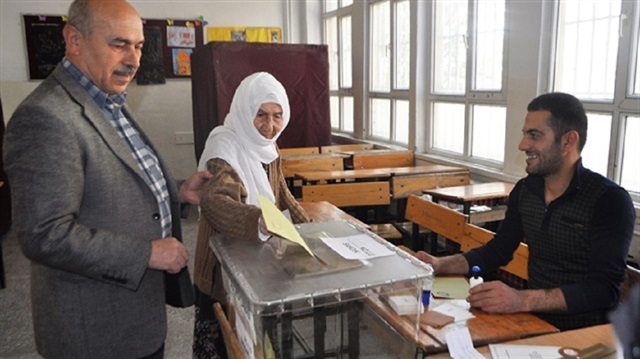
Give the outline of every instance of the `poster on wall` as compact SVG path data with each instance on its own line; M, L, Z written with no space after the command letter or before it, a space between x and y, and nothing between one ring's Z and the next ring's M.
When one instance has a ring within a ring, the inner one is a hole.
M282 33L280 28L272 27L206 27L208 42L217 41L246 42L273 43L282 43Z
M196 41L195 28L191 27L181 26L167 26L167 47L179 47L196 48Z
M25 29L29 66L29 78L33 80L46 79L56 66L63 59L65 52L65 48L62 30L66 22L65 18L61 16L29 15L23 15Z
M161 28L157 26L153 26L149 25L144 27L144 33L145 41L140 62L140 66L136 75L136 81L139 85L162 84L166 83L166 78L164 72L164 65Z
M203 26L207 24L201 17L197 20L143 19L145 42L142 53L141 63L136 78L137 84L164 84L166 78L175 78L190 77L191 73L190 56L193 51L204 44ZM66 23L66 16L60 15L23 15L28 58L29 78L35 80L46 79L65 55L65 46L62 31Z
M173 71L175 75L182 76L191 76L191 59L192 49L174 48L173 51Z
M163 82L145 82L148 81L160 81L159 70L159 62L162 61L162 73L165 78L187 78L191 76L191 55L194 50L200 47L204 44L203 37L203 26L207 23L200 18L196 20L152 19L143 19L144 29L153 27L159 31L153 30L154 43L156 40L158 45L148 46L146 39L143 49L143 59L148 51L153 53L152 57L154 60L150 62L141 62L140 72L146 73L147 70L153 75L152 79L146 78L141 81L137 79L137 84L165 83ZM147 38L147 33L145 30L145 38Z

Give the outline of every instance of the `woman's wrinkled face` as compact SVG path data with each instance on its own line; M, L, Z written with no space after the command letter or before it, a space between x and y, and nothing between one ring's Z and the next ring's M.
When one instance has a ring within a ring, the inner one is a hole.
M281 131L283 124L283 114L282 107L276 103L263 103L260 107L253 122L256 128L262 136L268 139L272 139Z

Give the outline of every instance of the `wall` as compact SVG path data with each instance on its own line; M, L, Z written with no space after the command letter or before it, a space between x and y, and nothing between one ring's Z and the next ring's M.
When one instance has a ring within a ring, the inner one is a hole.
M218 0L200 1L180 0L170 1L148 0L132 0L131 2L143 18L162 19L166 18L185 19L194 19L202 15L209 26L261 26L282 28L285 42L306 42L309 36L318 38L318 34L314 33L307 35L307 30L300 27L305 25L309 10L304 2L292 0ZM192 132L191 84L189 79L167 79L167 83L162 85L139 86L132 82L129 88L128 102L140 123L164 157L176 178L186 178L196 167L193 144L175 144L175 132ZM5 121L8 121L17 106L41 81L28 81L28 65L22 14L47 15L62 15L67 13L70 0L0 0L0 95L2 99Z

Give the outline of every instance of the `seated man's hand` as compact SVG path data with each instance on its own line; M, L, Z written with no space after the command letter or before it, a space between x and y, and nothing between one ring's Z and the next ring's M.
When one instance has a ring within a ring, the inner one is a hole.
M434 270L434 272L436 275L439 271L439 259L436 257L431 255L424 251L419 251L416 253L416 257L422 261L426 263L431 264Z
M489 313L513 313L525 311L526 301L521 292L508 286L504 283L499 281L491 281L476 285L470 289L468 300L471 306L481 309Z

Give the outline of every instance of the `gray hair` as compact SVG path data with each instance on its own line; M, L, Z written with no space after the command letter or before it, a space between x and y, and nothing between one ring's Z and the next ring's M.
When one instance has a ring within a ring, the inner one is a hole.
M90 1L86 0L75 0L70 6L68 12L68 17L67 24L74 26L84 36L90 36L93 30L93 20Z

